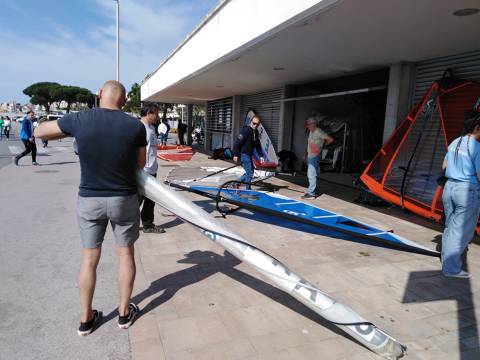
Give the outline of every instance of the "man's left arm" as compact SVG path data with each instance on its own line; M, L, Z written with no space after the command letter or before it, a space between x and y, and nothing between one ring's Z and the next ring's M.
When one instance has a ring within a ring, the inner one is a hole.
M58 124L57 120L52 121L45 121L40 124L35 128L34 133L35 137L41 138L43 140L52 140L59 139L67 137L66 133L63 133Z
M139 147L138 150L137 156L138 166L139 169L143 169L145 167L146 161L146 148L144 145L143 147Z
M327 135L326 134L325 140L325 144L328 145L334 142L334 140L331 136Z
M328 145L334 142L334 138L333 138L321 129L319 127L320 136L324 141L324 145Z
M146 163L146 155L147 157L146 146L148 145L146 129L144 125L140 122L138 125L138 129L137 140L136 140L138 148L137 155L137 159L138 167L139 169L143 169L145 167Z
M261 144L260 139L258 132L258 130L255 130L257 133L256 139L254 145L260 158L260 160L262 163L264 162L263 151Z

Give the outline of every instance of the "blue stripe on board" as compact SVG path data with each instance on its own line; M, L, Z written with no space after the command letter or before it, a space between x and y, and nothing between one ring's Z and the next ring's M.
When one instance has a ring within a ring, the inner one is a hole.
M271 213L288 216L293 222L295 217L300 219L298 221L305 221L312 222L321 226L325 226L337 232L346 232L369 237L372 241L377 240L387 244L396 245L412 249L425 250L418 245L406 243L386 231L374 227L314 206L292 199L289 204L289 199L285 199L272 196L264 192L253 190L227 189L222 189L220 193L221 197L227 201L231 201L258 208L260 212L268 210ZM192 186L190 190L206 193L212 196L217 196L219 188L204 186ZM431 255L436 254L433 250Z

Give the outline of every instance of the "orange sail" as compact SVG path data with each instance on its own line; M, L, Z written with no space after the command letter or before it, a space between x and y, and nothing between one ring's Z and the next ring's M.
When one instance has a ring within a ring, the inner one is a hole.
M366 168L360 178L372 193L391 203L395 204L424 217L440 221L443 213L442 196L442 186L437 184L437 180L442 174L442 163L447 150L448 144L460 135L463 127L465 112L471 110L480 95L480 84L476 82L452 77L445 77L432 84L422 99L405 118Z

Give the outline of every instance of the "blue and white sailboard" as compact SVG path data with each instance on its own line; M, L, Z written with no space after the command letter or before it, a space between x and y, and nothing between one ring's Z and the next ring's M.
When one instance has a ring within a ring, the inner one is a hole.
M253 190L248 190L200 185L202 184L186 184L180 185L170 181L170 184L214 199L251 210L260 212L294 221L309 224L321 228L335 231L370 240L381 245L409 251L412 252L432 256L439 257L440 253L397 235L392 232L379 229L370 225L339 214L334 213L313 205L272 192Z
M263 153L264 154L258 154L257 150L254 148L253 159L254 164L258 167L275 168L278 164L278 158L275 151L273 144L266 130L261 122L260 123L257 129L259 133L260 141ZM245 117L244 125L247 126L249 125L253 117L256 115L253 109L249 109ZM260 157L264 157L264 163L260 163Z

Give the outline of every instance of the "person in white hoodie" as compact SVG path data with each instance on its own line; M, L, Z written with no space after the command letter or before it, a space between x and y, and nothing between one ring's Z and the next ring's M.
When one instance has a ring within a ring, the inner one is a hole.
M166 123L166 121L162 121L158 127L158 132L160 137L160 141L161 145L166 145L168 134L168 127Z

